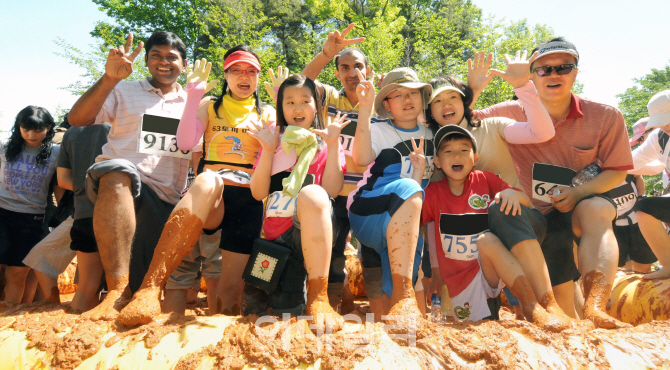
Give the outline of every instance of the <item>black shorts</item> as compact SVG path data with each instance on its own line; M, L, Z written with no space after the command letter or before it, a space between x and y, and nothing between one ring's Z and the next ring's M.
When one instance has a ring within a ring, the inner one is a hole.
M221 224L215 230L202 230L207 234L212 234L217 230L222 229L221 236L220 249L236 253L245 254L250 254L253 246L254 240L260 237L263 221L263 202L257 200L252 196L250 188L229 185L225 185L223 190L224 214Z
M44 214L32 214L15 212L0 208L0 264L4 264L8 266L26 267L23 261L33 247L42 240L45 235L43 231L44 218Z
M659 220L670 224L670 195L659 197L648 197L640 199L635 205L633 209L634 211L638 211L646 213Z
M98 249L93 227L93 217L85 218L74 220L72 227L70 231L70 236L72 240L70 246L70 250L86 253L93 253L98 252Z
M166 223L175 206L160 199L156 193L145 183L141 183L141 188L139 196L134 199L136 224L136 230L132 244L129 277L129 285L133 293L139 289L153 257L154 252Z
M540 243L549 274L552 286L557 286L570 281L577 281L581 275L575 263L573 245L573 240L579 244L579 240L575 237L572 226L572 217L573 211L562 213L555 209L544 215L546 230L543 236L541 230L541 220L537 217L541 214L536 210L530 210L524 207L521 216L506 216L500 212L496 212L494 208L500 207L489 207L489 222L492 233L499 237L505 246L509 249L522 240L537 239ZM581 201L595 197L600 197L610 202L616 210L616 204L608 196L596 194L584 198L574 206L576 207ZM528 215L529 219L524 216L524 212ZM534 234L537 238L528 237Z
M632 261L642 264L650 264L655 262L658 260L651 248L642 234L638 224L631 224L633 225L619 226L614 226L614 233L617 240L619 251L619 261L618 266L623 267L627 261L629 256Z

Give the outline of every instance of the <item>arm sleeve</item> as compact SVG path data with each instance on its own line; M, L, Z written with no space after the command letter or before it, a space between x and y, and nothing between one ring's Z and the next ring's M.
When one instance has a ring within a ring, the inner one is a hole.
M473 111L474 116L479 119L484 119L494 117L505 117L510 118L518 122L527 122L528 120L523 110L523 107L519 101L505 101L484 109Z
M197 117L198 110L201 100L204 95L205 81L197 83L188 83L186 90L187 94L187 99L177 131L177 143L180 150L190 150L197 145L200 139L203 135L206 127Z
M515 92L525 111L529 122L515 122L506 126L504 130L504 135L506 142L514 144L522 144L541 143L551 139L555 134L554 126L551 118L541 101L533 83L530 82L522 87L514 89Z

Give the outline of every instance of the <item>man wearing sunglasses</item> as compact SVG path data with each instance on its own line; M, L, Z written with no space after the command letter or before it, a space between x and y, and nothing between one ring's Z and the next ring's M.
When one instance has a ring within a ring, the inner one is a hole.
M577 313L574 307L575 283L583 274L585 298L584 317L593 321L597 327L608 328L627 326L607 315L605 309L617 269L618 249L611 222L617 217L616 205L612 199L603 194L619 185L633 165L626 127L621 112L615 108L579 97L571 92L578 73L579 54L572 43L558 37L536 47L537 57L531 65L531 78L543 104L552 118L556 133L551 140L538 144L510 144L509 149L516 166L520 181L526 193L531 197L533 206L542 212L547 222L546 232L538 231L544 238L542 248L556 299L566 314L576 318ZM520 122L528 121L519 101L508 101L474 112L477 118L508 117ZM571 177L594 162L603 170L594 179L577 186L571 186ZM477 97L491 78L479 76L468 76L474 85L483 80L482 86L471 86ZM579 270L575 262L573 240L578 246ZM502 217L498 219L490 217L489 223L500 222L505 228L506 219Z

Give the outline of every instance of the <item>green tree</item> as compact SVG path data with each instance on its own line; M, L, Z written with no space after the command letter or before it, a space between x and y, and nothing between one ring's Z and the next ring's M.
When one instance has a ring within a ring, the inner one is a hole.
M207 34L202 19L208 9L207 0L92 0L106 15L115 20L116 24L101 22L97 23L91 35L102 40L105 47L119 46L125 44L125 36L130 31L137 35L137 40L146 40L150 34L156 31L170 31L178 34L187 47L189 60L199 59L199 44L202 35Z
M641 118L648 117L647 104L651 97L657 93L667 89L670 84L670 65L667 65L660 69L652 69L652 72L640 78L633 79L635 85L625 90L625 92L616 95L619 102L618 106L624 116L629 131L629 135L632 135L632 125ZM662 180L661 174L654 176L645 176L644 178L647 194L653 190L658 191L663 191Z

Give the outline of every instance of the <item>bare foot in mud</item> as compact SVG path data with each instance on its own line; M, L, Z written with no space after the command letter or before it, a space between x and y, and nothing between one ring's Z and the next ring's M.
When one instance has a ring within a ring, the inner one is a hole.
M313 317L310 321L310 326L315 334L320 333L324 333L329 334L339 332L344 326L344 318L332 308L328 301L317 300L307 306L307 315Z
M642 279L650 280L655 279L661 279L670 278L670 268L662 268L658 270L641 276Z
M143 288L136 292L131 301L118 315L117 322L118 323L127 327L132 327L138 325L142 325L150 323L154 318L161 314L160 287L149 287L147 288Z
M113 321L118 316L120 311L130 302L130 291L127 287L122 290L109 290L104 300L96 307L84 313L80 316L82 319L86 319L94 321L104 320L105 321Z
M587 319L594 323L597 328L611 329L630 328L632 327L632 325L620 321L616 319L604 312L596 310L592 310L591 312L586 313L586 304L585 306L584 315L586 319Z
M328 281L328 277L316 277L308 280L306 310L307 315L313 317L310 321L313 333L334 333L340 330L344 327L344 320L332 307L329 302L327 293Z
M595 325L591 321L587 320L580 320L569 317L560 307L556 301L552 291L548 291L542 298L540 302L541 306L545 308L549 315L555 316L559 319L563 320L569 323L569 327L574 329L580 332L585 332L590 331L595 329Z
M605 308L612 289L612 284L603 284L605 274L600 271L594 270L586 274L584 281L584 286L587 297L583 310L585 318L593 322L597 328L611 329L624 328L629 328L633 326L620 321L607 314Z
M387 316L383 316L385 324L396 326L396 328L391 330L390 333L404 334L410 331L416 331L418 327L427 323L427 321L424 316L418 308L416 298L412 296L413 297L407 297L402 299L392 306Z

